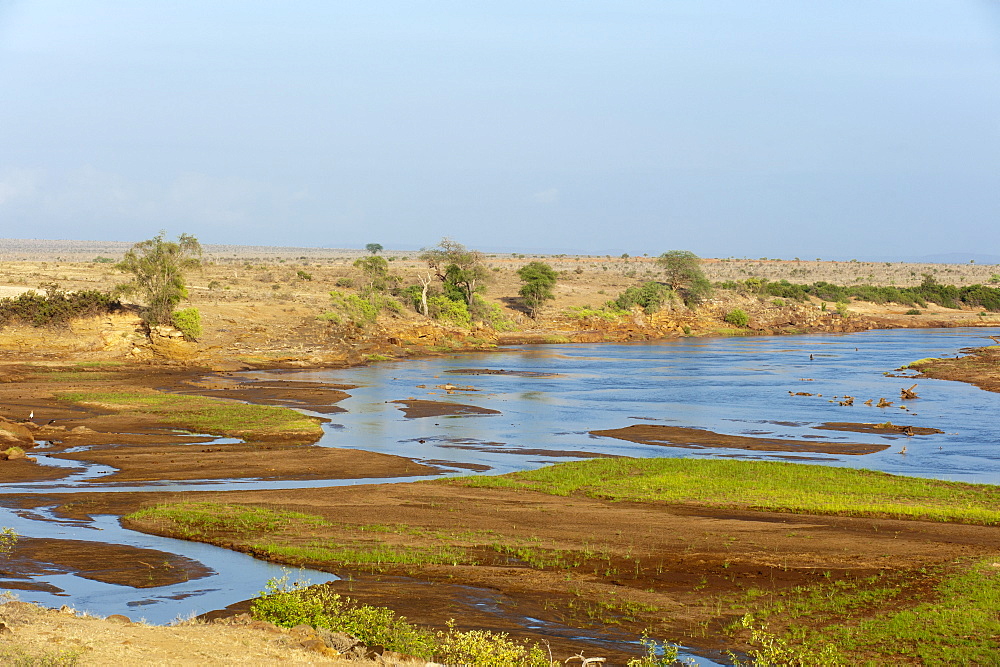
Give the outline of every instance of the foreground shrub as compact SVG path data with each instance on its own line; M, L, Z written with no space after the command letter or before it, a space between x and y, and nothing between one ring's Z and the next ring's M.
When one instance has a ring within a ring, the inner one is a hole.
M171 314L171 322L173 326L184 334L185 339L191 341L195 341L201 336L202 332L200 313L197 308L192 307L176 311Z
M738 327L746 327L749 322L749 316L743 309L734 309L725 315L724 319L726 322Z
M265 590L251 605L251 614L257 619L269 621L285 628L303 624L350 634L369 646L380 645L393 651L452 664L485 665L515 665L547 667L551 664L547 655L537 644L529 646L509 639L507 634L477 630L465 632L455 630L451 622L447 631L437 632L413 625L390 609L361 604L332 592L325 587L310 587L302 580L290 584L287 576L268 581Z

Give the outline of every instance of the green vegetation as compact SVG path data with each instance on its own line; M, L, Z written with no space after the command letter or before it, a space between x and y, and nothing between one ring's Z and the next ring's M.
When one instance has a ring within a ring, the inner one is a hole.
M71 667L78 664L85 650L84 648L65 649L48 651L29 651L16 646L0 646L0 664L16 667Z
M143 416L161 423L195 432L255 439L293 436L304 439L318 438L323 432L316 420L289 408L249 404L209 397L170 394L149 390L136 390L128 392L108 392L90 391L57 393L59 399L75 403L94 406L134 416Z
M348 294L335 290L330 292L332 310L319 315L320 319L333 322L337 324L346 322L362 328L375 324L380 313L384 310L398 312L401 308L400 304L393 298L379 292L372 291L365 297L354 294Z
M519 291L523 303L527 307L532 318L536 316L538 308L547 300L551 300L555 298L553 290L559 276L548 264L538 261L534 261L518 269L517 273L523 283Z
M299 526L320 526L328 523L320 517L302 513L273 510L261 507L232 504L199 502L189 503L162 504L142 509L126 516L127 520L153 523L162 527L169 527L172 533L187 539L198 539L220 531L233 537L251 537L263 532L273 532L281 530L292 524Z
M596 309L584 306L576 306L567 308L564 314L568 317L575 319L583 320L593 318L601 319L611 322L619 321L626 313L620 310Z
M882 574L861 580L846 579L809 586L800 586L788 592L766 594L753 603L754 611L742 617L735 630L749 630L756 649L749 651L755 665L939 664L995 664L1000 645L1000 619L995 612L1000 604L1000 575L994 557L979 561L954 563L937 570ZM857 661L862 657L872 663Z
M910 309L905 312L906 315L920 315L921 313L922 312L918 309Z
M672 289L660 283L650 281L638 286L629 287L616 298L605 305L607 309L621 311L629 311L636 306L641 307L646 314L652 314L661 310L664 304L674 299L675 295Z
M200 313L197 308L192 307L173 312L171 315L171 324L184 335L185 340L196 341L202 334L202 329Z
M164 231L152 239L136 243L116 266L117 270L133 275L131 281L118 287L119 293L127 295L136 294L145 300L147 304L143 311L143 318L150 326L170 323L174 307L188 296L183 273L201 265L201 246L195 237L187 234L181 234L176 242L164 241Z
M16 321L36 327L55 326L66 326L72 319L120 311L122 307L119 301L106 293L91 290L67 293L62 290L54 283L42 285L45 294L28 291L18 296L0 299L0 328Z
M17 541L18 537L17 533L11 528L5 527L0 530L0 557L8 555L12 550Z
M426 249L421 253L421 258L441 282L445 296L450 299L462 301L469 307L473 307L473 295L484 289L484 284L490 276L484 264L482 252L468 249L462 244L445 237L436 247Z
M725 314L724 321L738 327L746 327L749 323L749 316L743 309L734 309Z
M876 516L974 523L992 525L1000 523L1000 487L896 476L873 471L777 462L680 459L638 459L618 458L566 463L537 470L497 476L470 477L440 482L478 487L523 489L558 495L580 494L619 501L657 501L787 512L857 516Z
M921 284L915 287L876 286L870 285L840 286L822 281L810 284L794 284L784 280L770 282L761 278L752 278L742 281L729 281L718 283L717 287L742 291L763 296L770 296L800 301L812 297L837 303L847 303L850 298L880 304L891 303L922 308L926 308L929 302L950 308L970 307L1000 313L1000 288L977 285L961 287L940 284L931 274L924 274Z
M300 280L309 281L313 281L313 275L303 270L297 270L296 275Z
M378 243L369 243L364 247L368 253L372 255L377 255L384 250L382 245Z
M665 273L667 284L675 291L680 293L686 305L690 307L695 306L711 295L712 287L701 269L701 259L691 251L681 250L672 250L661 254L657 261Z
M413 625L387 608L361 604L332 592L327 587L309 587L306 582L289 583L286 577L278 580L271 580L251 608L251 614L256 618L287 627L303 624L351 634L367 645L380 645L391 650L447 664L490 665L520 665L526 667L550 667L548 653L536 644L529 645L510 639L507 634L478 630L459 632L450 624L446 631L435 631Z

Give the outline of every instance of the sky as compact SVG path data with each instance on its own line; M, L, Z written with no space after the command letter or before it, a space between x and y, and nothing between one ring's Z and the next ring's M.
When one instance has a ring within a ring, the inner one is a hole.
M0 238L139 241L160 232L194 234L202 243L347 248L378 242L390 250L430 247L446 236L483 251L651 255L682 248L706 257L858 258L956 253L1000 253L1000 0L650 0L509 0L487 3L462 0L211 0L0 0Z

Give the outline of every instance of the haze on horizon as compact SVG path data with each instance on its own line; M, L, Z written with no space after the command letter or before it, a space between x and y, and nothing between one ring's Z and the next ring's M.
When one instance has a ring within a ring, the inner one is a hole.
M681 247L705 256L836 258L1000 253L1000 4L983 0L912 0L808 3L778 0L766 3L637 1L464 3L460 2L170 2L0 0L0 238L136 241L160 231L193 233L204 243L316 247L360 247L369 241L404 250L432 245L445 235L481 250L653 254Z

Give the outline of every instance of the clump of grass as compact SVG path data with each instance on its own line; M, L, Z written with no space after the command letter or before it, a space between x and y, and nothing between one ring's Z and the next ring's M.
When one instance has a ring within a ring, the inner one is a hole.
M124 517L128 522L152 524L189 539L203 537L221 532L234 537L250 537L265 533L272 533L282 530L291 524L299 526L320 526L329 525L321 517L302 513L273 510L255 506L203 502L199 503L185 503L163 504L139 510Z
M1000 487L897 476L873 471L779 462L679 459L641 459L617 458L565 463L537 470L504 475L463 478L438 482L471 486L531 490L558 495L580 494L613 500L656 501L803 513L880 516L975 523L991 525L1000 523Z
M169 394L152 390L136 390L127 392L95 391L65 392L57 394L59 399L80 404L93 406L125 414L148 417L164 424L202 433L253 438L262 438L293 435L317 438L323 434L317 420L289 408L246 404L228 400L209 397Z

